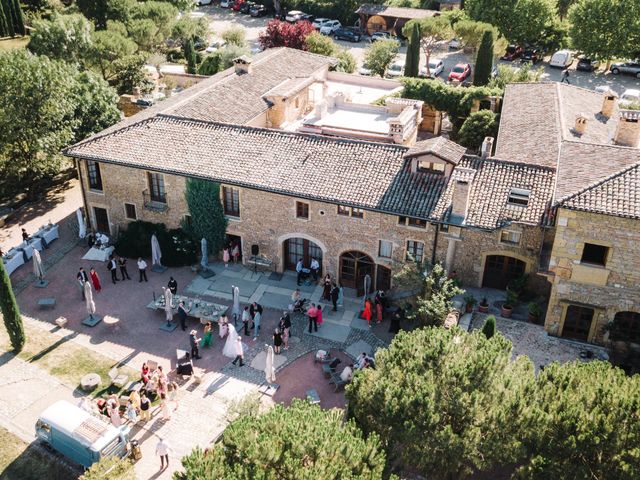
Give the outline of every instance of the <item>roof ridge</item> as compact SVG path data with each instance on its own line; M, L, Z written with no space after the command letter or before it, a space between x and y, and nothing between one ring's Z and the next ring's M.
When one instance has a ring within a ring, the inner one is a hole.
M640 168L640 160L633 164L626 166L620 170L603 179L597 181L591 184L576 192L564 197L557 202L558 205L562 204L590 190L592 190L616 178L624 175L630 171L636 168Z
M108 131L105 129L80 141L66 147L61 150L62 153L66 155L67 151L72 148L86 145L103 138L124 132L134 127L157 119L158 117L167 115L159 112L158 114L143 118L140 119L132 123L127 124L116 130ZM116 123L112 127L117 125Z
M476 155L472 156L470 155L466 156L471 160L477 160L481 162L485 162L492 161L496 163L501 163L513 165L522 166L528 168L547 170L553 172L557 172L557 168L549 166L537 164L506 159L494 157L490 157L483 159Z
M611 148L615 148L623 150L628 150L637 151L640 156L640 149L637 147L633 147L615 144L613 142L612 144L591 142L582 141L578 141L574 139L563 139L562 142L572 143L573 144L593 146Z

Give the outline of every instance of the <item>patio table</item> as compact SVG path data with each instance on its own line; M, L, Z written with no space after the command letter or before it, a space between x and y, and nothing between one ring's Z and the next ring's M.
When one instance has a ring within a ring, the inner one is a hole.
M19 267L24 264L24 260L22 252L14 249L11 249L2 259L6 270L9 275Z
M172 310L177 313L177 308L180 301L184 301L186 307L189 312L189 316L199 319L201 323L212 322L218 322L219 317L226 314L229 309L229 307L200 299L179 295L174 295L172 302ZM165 297L161 295L154 301L147 305L148 308L155 310L160 310L164 312L165 306Z
M56 224L49 224L42 227L32 236L38 238L43 239L45 244L48 245L53 241L59 237L59 226Z

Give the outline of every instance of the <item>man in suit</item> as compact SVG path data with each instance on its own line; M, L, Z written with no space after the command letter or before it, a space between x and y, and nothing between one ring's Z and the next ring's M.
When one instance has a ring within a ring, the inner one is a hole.
M77 276L77 280L82 296L82 301L86 300L85 295L84 288L84 284L89 281L88 274L84 271L83 267L80 267Z
M130 280L130 277L127 270L126 263L126 258L119 256L118 259L118 264L122 278L124 282L125 278Z
M109 269L110 271L113 284L114 284L119 280L117 276L117 263L114 257L112 256L111 255L109 262Z
M188 315L188 311L186 307L185 306L183 301L180 301L178 306L178 310L177 311L180 322L181 327L183 331L186 331L186 320Z
M255 323L255 319L256 313L259 313L261 317L262 316L263 308L261 305L254 301L250 307L250 313L252 321L252 323ZM251 328L253 329L254 325L252 324Z
M200 340L197 336L197 331L195 330L191 330L190 335L191 357L194 359L199 359L201 358L199 354L198 344Z

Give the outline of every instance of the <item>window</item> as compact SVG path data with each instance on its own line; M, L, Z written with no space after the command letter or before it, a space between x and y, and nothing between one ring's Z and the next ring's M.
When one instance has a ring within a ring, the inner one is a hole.
M426 228L426 221L420 219L409 217L408 220L408 225L414 227L422 228Z
M528 204L531 191L527 189L519 188L511 188L508 199L508 204L512 205L523 206L527 206Z
M629 311L615 313L614 322L615 329L612 333L612 338L635 343L640 343L640 313Z
M608 247L600 245L586 243L585 242L581 259L581 263L585 263L603 266L605 266L609 249Z
M88 178L89 188L92 190L97 190L102 191L103 189L100 167L99 163L92 161L87 161Z
M222 186L223 198L223 207L225 215L236 217L240 217L239 202L239 191L237 188Z
M406 225L406 221L407 217L401 216L399 216L398 219L398 224L401 225Z
M384 258L391 258L392 254L392 250L393 246L391 242L384 240L379 240L379 249L378 256Z
M521 232L506 230L501 231L500 241L503 243L518 245L520 242L521 236Z
M350 216L356 218L363 218L364 216L364 210L359 208L343 206L344 205L338 205L337 212L338 215Z
M562 333L563 337L575 339L581 341L587 341L591 327L594 314L594 310L590 308L576 305L568 305L563 326Z
M134 204L129 203L125 203L124 205L125 209L125 217L128 219L133 220L137 220L136 207Z
M308 219L309 217L309 204L302 202L297 201L296 204L296 217L302 219Z
M449 225L443 224L442 223L439 227L439 230L442 232L449 232Z
M443 174L445 173L445 164L440 162L431 162L420 160L418 163L418 170L422 172L428 173Z
M163 174L157 173L148 172L148 181L151 201L161 203L166 203L166 196L164 179Z
M411 261L422 262L423 258L424 248L424 243L415 241L408 240L407 243L407 249L406 260Z

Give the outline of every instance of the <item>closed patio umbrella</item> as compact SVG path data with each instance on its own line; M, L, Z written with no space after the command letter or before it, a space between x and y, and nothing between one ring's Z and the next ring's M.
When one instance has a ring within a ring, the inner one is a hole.
M44 286L45 282L44 281L44 269L39 251L36 249L34 249L33 254L33 264L34 274L39 280L39 285Z
M272 346L268 346L266 357L265 368L265 375L267 383L272 384L276 381L274 361L274 350Z
M156 265L161 266L161 259L162 255L157 237L154 233L151 238L152 261L152 266Z
M371 276L367 273L364 277L364 283L363 287L364 287L363 307L364 309L364 304L370 292L371 286Z
M173 311L172 307L173 295L170 290L169 288L164 288L163 286L164 290L165 304L165 311L167 323L168 324L170 323L173 317Z
M237 320L240 316L241 314L239 298L239 289L236 285L232 287L233 293L233 302L232 315L234 320L234 324L236 324Z
M201 266L203 270L207 270L208 268L208 253L207 240L203 237L201 241Z
M93 291L90 282L85 282L84 285L85 298L87 311L90 319L93 319L93 315L95 314L96 309L95 304L93 298Z
M83 213L81 208L78 208L76 212L77 216L78 224L79 228L78 235L80 239L84 239L86 236L86 225L84 219Z

